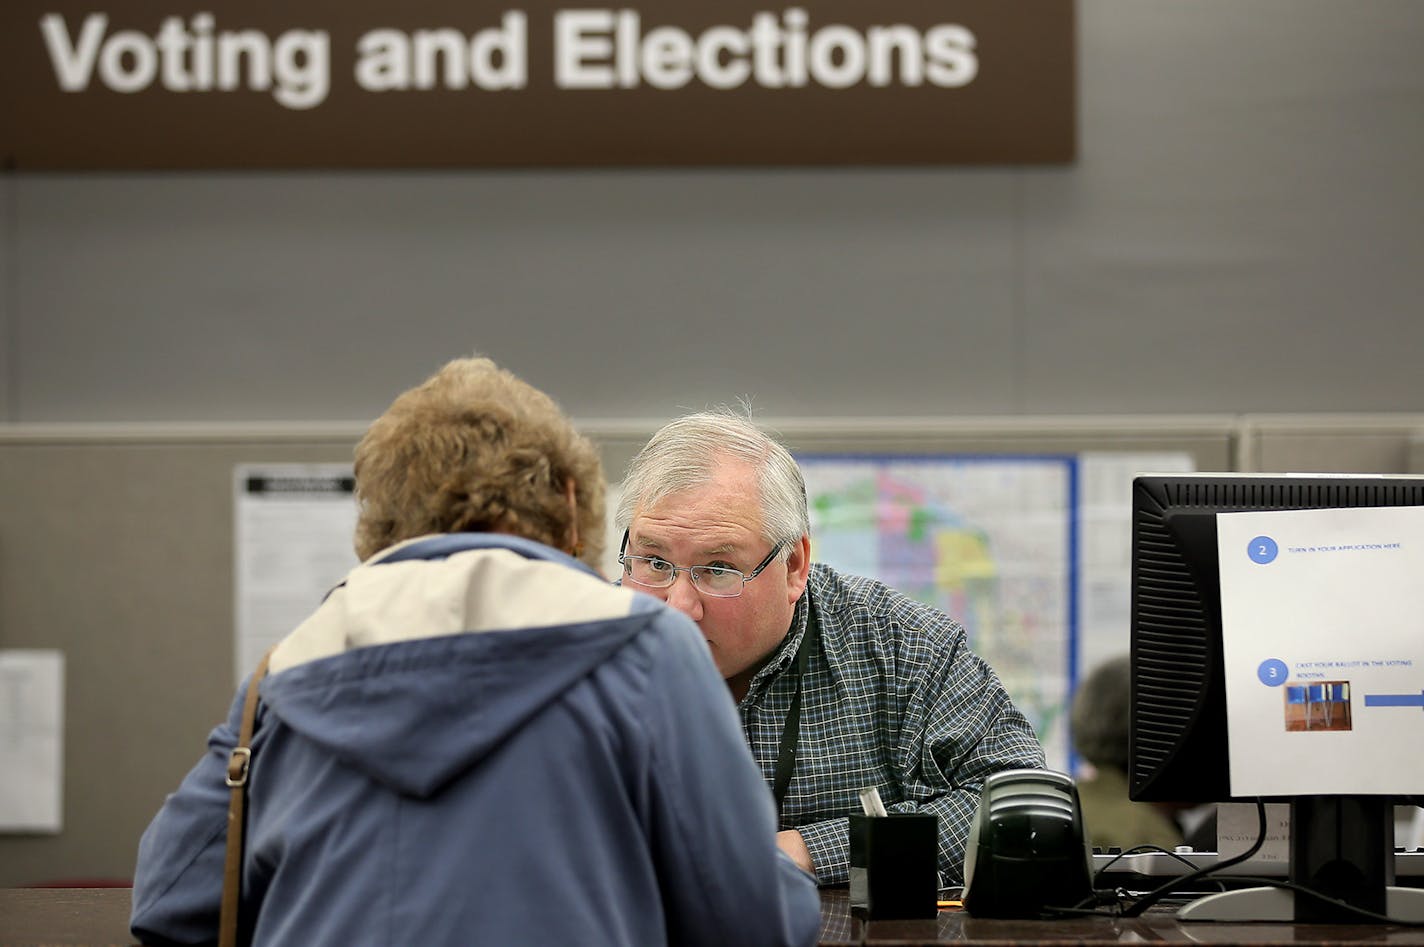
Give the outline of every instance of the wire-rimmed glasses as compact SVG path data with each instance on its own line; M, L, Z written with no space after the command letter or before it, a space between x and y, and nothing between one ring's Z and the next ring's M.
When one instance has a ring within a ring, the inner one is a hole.
M638 585L654 589L664 589L673 586L679 572L686 572L695 588L700 592L710 596L727 598L740 596L746 583L757 577L775 558L784 546L783 542L776 543L764 559L748 574L730 567L710 565L679 567L658 556L642 556L625 554L629 536L625 529L620 547L618 559L623 568L623 576Z

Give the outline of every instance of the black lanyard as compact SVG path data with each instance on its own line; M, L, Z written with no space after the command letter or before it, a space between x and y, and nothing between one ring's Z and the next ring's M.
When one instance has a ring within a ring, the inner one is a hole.
M803 683L817 636L817 624L814 610L808 601L806 628L798 649L795 688L782 733L774 773L772 790L779 821L785 796L795 767L799 728Z

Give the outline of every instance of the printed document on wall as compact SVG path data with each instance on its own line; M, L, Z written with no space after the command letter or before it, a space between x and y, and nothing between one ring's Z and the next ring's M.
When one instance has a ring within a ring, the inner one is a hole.
M64 703L64 655L57 650L0 650L0 832L57 833L62 829Z
M1232 793L1236 795L1417 793L1424 779L1424 697L1424 638L1419 627L1424 603L1424 507L1219 513L1217 524Z
M269 464L237 466L234 479L235 507L235 678L238 683L251 673L263 653L317 609L326 594L358 563L352 546L356 517L352 469L350 464Z
M1079 620L1076 671L1079 680L1104 662L1125 653L1129 650L1133 478L1145 472L1168 473L1194 470L1193 456L1184 452L1134 452L1104 451L1079 453L1079 479L1080 563L1078 581Z

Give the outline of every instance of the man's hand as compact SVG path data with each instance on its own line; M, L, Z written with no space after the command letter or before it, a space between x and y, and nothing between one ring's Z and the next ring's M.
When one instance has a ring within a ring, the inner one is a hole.
M778 847L793 859L795 863L804 870L814 875L815 873L808 850L800 833L795 830L778 831L776 839Z

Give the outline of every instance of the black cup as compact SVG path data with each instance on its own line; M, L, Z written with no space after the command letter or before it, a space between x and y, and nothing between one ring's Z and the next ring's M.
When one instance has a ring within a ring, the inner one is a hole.
M937 816L931 813L892 813L885 816L849 815L849 898L852 911L872 919L913 918L934 918L937 914L938 879L937 868Z

